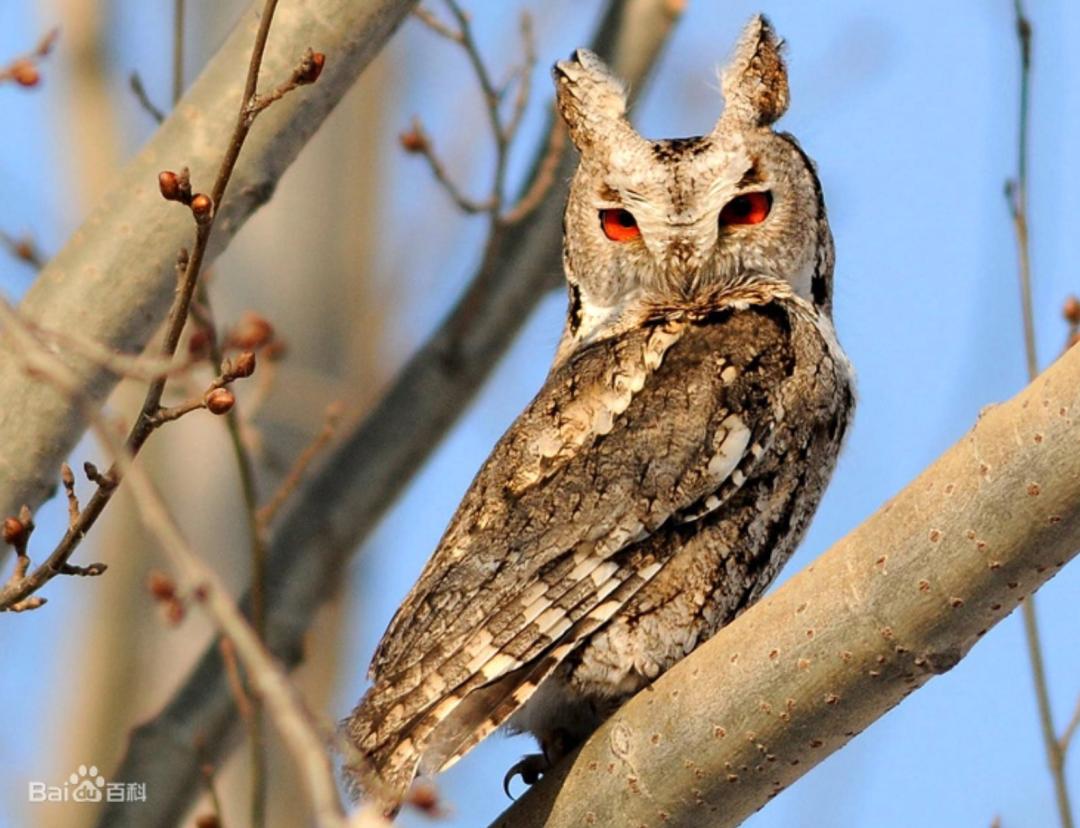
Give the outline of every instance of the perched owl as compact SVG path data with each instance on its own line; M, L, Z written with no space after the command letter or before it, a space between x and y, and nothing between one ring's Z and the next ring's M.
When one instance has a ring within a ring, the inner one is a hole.
M370 669L373 686L343 725L357 752L348 771L357 785L394 808L417 773L433 774L449 766L500 725L535 734L543 751L512 768L529 782L588 736L617 707L715 633L760 596L802 537L833 469L853 409L852 374L830 322L833 245L814 166L793 138L770 128L788 106L788 84L779 41L764 17L750 21L721 80L726 106L712 133L702 137L652 141L639 136L626 119L625 90L595 55L581 50L554 68L558 107L580 156L565 214L564 266L569 289L568 319L550 373L536 397L503 436L471 485L440 544L383 637Z

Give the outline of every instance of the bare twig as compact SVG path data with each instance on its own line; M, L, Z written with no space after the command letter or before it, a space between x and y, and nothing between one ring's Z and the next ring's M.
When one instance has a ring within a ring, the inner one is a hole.
M462 211L468 214L489 213L498 206L493 196L483 201L476 200L465 194L451 178L444 163L440 159L433 148L431 140L418 119L414 118L409 131L401 134L399 139L402 147L408 152L421 155L426 161L434 176L449 196Z
M290 92L301 86L313 83L317 80L322 71L325 64L325 55L308 48L297 66L288 80L280 84L268 93L257 95L250 100L246 113L249 122L254 121L258 114Z
M536 174L523 194L503 217L503 224L512 225L521 222L537 207L541 204L549 191L554 184L559 166L567 145L567 131L560 121L554 125L549 134L547 151L539 163Z
M185 0L174 0L173 38L172 55L172 105L176 105L182 96L184 85L184 46L185 24Z
M141 107L157 124L161 124L165 120L166 116L164 112L153 103L138 72L133 71L129 77L129 85L132 91Z
M511 144L516 136L528 105L531 95L531 83L537 60L535 40L532 17L527 11L522 11L519 23L524 56L522 64L514 74L517 84L517 91L510 117L504 128L504 135L507 145Z
M333 438L344 410L342 402L336 402L327 407L321 429L312 441L297 458L272 497L257 513L258 522L264 527L269 527L281 507L298 488L312 462Z
M74 527L77 522L80 510L79 503L75 488L75 478L71 468L67 463L63 463L61 470L61 478L68 502L68 507L69 527Z
M246 722L250 722L254 715L254 706L245 688L243 679L236 658L235 647L229 637L222 637L218 644L228 681L239 715Z
M11 61L5 66L0 66L0 84L11 81L21 86L28 87L36 86L40 82L39 61L49 54L59 36L59 28L54 28L43 36L32 51Z
M188 373L194 363L189 359L164 358L153 354L130 355L118 353L97 342L72 331L62 331L47 329L23 319L23 323L39 340L61 346L70 352L76 353L115 376L142 381L149 383L162 379L167 379Z
M1075 708L1071 717L1059 740L1060 752L1065 756L1080 725L1080 699L1078 699Z
M1024 11L1022 0L1014 0L1015 24L1020 52L1020 85L1018 123L1018 166L1016 178L1006 183L1006 194L1017 239L1020 289L1026 365L1029 383L1039 373L1033 307L1028 219L1027 214L1028 192L1028 145L1032 34L1032 26ZM1041 730L1048 764L1054 788L1062 828L1074 828L1068 789L1064 771L1064 758L1054 727L1034 597L1023 606L1025 637L1030 660Z
M17 516L9 516L3 520L3 541L13 547L16 553L16 563L7 585L17 584L25 577L30 565L30 559L28 553L28 544L35 527L30 509L24 505ZM36 596L32 596L14 603L9 607L9 611L18 612L35 609L46 603L46 599Z
M467 197L453 181L446 168L435 152L430 138L415 117L409 131L400 135L403 149L423 156L440 184L461 210L467 214L488 213L494 226L520 221L527 211L514 208L507 216L502 215L505 198L505 181L510 149L529 103L532 73L535 67L536 55L531 16L526 12L521 14L520 25L523 53L522 63L512 74L509 82L501 88L496 86L484 61L473 33L470 18L456 0L443 0L456 24L456 28L447 25L428 10L421 7L415 10L416 17L435 33L460 46L466 55L481 92L496 150L495 167L490 195L484 200ZM516 81L517 89L510 115L504 122L501 106L506 90ZM542 183L550 187L550 181L541 176L534 179L534 184Z
M439 20L437 16L423 6L417 6L413 11L413 15L418 19L436 34L458 44L462 43L462 36L460 31L456 30Z

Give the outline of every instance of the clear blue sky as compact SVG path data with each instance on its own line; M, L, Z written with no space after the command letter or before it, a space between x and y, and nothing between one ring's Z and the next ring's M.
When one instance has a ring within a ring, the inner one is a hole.
M1024 384L1014 243L1001 185L1014 168L1018 65L1011 0L893 3L845 0L828 4L693 0L635 117L641 132L654 137L702 133L720 111L715 73L747 17L765 10L788 43L793 105L782 123L818 162L837 244L836 317L839 335L859 373L860 402L853 434L811 532L786 573L800 569L893 494L969 427L982 406L1008 397ZM1054 816L1018 613L993 629L960 666L929 684L753 817L751 826L986 826L999 814L1005 826L1052 826ZM428 557L468 482L498 436L541 383L559 332L562 296L546 299L482 394L373 537L364 569L349 568L364 611L352 662L366 665L378 635ZM1064 329L1058 314L1065 294L1080 291L1080 94L1080 5L1058 2L1029 4L1036 32L1031 175L1031 216L1040 355L1044 365L1061 347ZM0 159L0 229L35 229L47 249L55 249L79 217L66 209L59 182L43 170L64 150L49 97L0 87L0 117L6 128ZM421 203L444 205L416 159L394 156L381 258L397 260L396 274L425 288L390 332L399 347L413 347L446 309L476 256L479 224L461 221L431 249L410 249L399 228ZM66 624L78 605L57 603L15 633L9 618L0 624L7 664L0 682L0 709L22 711L0 734L0 765L15 773L46 747L33 739L33 721L50 698L42 689L61 678L62 665L32 666L31 656ZM390 123L402 124L416 111L450 148L467 147L475 136L455 134L473 103L461 60L412 23L392 47L410 68ZM1053 700L1060 727L1080 696L1080 617L1076 614L1080 568L1073 563L1037 596ZM533 746L525 739L491 738L440 780L456 811L448 827L483 825L505 806L500 782L505 768ZM542 65L581 45L599 3L550 2L538 30ZM512 58L513 3L471 2L483 44L498 62ZM16 52L38 35L43 19L27 3L0 6L0 56ZM28 273L0 255L0 288L17 295L28 285ZM363 689L360 668L342 681L335 713L344 714ZM1074 799L1080 800L1080 761L1074 753L1068 769ZM128 20L115 37L135 44L139 25ZM488 158L478 145L468 172L480 175ZM133 47L148 72L152 54L142 45ZM546 69L539 70L537 84L547 94Z

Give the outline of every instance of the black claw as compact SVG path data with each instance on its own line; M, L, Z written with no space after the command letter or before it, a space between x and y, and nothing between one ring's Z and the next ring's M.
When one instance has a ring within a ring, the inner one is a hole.
M521 776L523 782L529 786L534 785L550 767L550 763L543 754L532 754L526 756L509 768L503 780L503 789L508 798L516 800L510 791L510 785L515 776Z

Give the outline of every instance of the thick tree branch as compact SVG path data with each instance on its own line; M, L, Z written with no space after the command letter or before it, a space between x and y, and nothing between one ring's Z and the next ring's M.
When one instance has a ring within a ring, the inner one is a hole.
M472 283L442 326L411 360L378 406L352 427L282 517L273 538L267 570L268 648L287 665L299 663L303 636L318 605L327 598L329 586L339 580L342 564L377 522L467 404L537 302L560 279L561 218L572 161L565 156L552 176L547 141L537 149L534 168L556 183L518 223L493 234ZM235 739L235 709L218 649L210 646L186 682L158 716L136 729L123 763L113 778L144 782L155 791L154 801L146 805L106 808L100 826L164 826L173 824L199 787L199 758L192 745L201 738L209 757L220 757ZM612 0L591 45L639 90L676 17L678 5L669 0Z
M188 165L197 181L206 183L226 151L244 82L261 3L257 1L149 143L118 176L89 217L39 277L20 306L26 319L49 330L75 330L116 350L129 353L140 350L164 316L175 287L174 263L177 251L189 241L190 219L162 200L154 183L160 169ZM271 194L281 174L415 3L411 0L309 0L286 4L274 19L274 35L262 61L265 78L288 77L298 57L309 45L327 54L326 71L304 96L288 96L265 113L245 145L217 220L207 260L221 252L246 220ZM35 508L53 488L56 470L81 435L86 423L60 394L45 383L27 381L6 349L10 347L0 335L0 396L5 402L0 412L0 514L11 514L25 503ZM88 398L101 402L116 380L114 376L72 355L67 362L81 379Z
M772 595L756 605L621 709L576 755L517 802L494 825L521 828L590 825L735 826L934 676L954 667L976 641L1075 556L1080 541L1080 351L1073 348L1013 400L985 410L972 430L874 515Z

